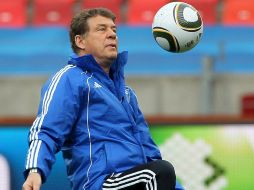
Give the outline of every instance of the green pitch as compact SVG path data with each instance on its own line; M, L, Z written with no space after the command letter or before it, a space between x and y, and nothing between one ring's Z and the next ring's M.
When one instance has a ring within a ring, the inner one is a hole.
M186 126L154 126L150 128L150 130L155 141L160 147L166 147L167 141L171 143L180 136L182 141L187 142L191 148L197 141L201 141L206 147L210 147L211 152L200 161L206 169L212 170L212 174L206 174L203 179L197 179L197 183L204 183L195 185L204 185L205 189L202 190L214 189L223 190L250 190L254 189L254 179L253 175L254 169L254 126L235 125L225 126L221 125L211 126L213 125L197 126L184 125ZM192 179L186 180L181 179L181 176L186 176L182 173L179 179L187 188ZM184 155L188 149L180 149L179 142L175 144L175 149L179 149L180 153ZM189 165L189 170L199 165L196 161ZM195 152L198 154L203 151L201 149ZM188 161L182 161L183 165L188 163ZM223 182L219 182L219 179L223 179ZM170 156L170 150L168 150L169 158ZM190 157L196 154L191 153ZM177 138L173 137L177 134ZM179 163L179 168L182 166ZM186 173L188 172L185 167ZM181 156L178 156L180 160Z

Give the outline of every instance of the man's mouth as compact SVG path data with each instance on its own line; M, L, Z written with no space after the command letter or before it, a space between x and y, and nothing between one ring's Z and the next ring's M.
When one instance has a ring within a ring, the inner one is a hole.
M116 48L116 44L110 44L106 45L106 47L109 47Z

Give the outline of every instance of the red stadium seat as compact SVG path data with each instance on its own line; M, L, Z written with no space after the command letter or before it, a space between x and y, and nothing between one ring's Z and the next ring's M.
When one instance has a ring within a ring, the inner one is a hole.
M148 0L144 1L138 0L129 0L128 3L127 22L128 24L133 25L151 25L153 20L153 18L157 11L163 6L168 3L169 3L169 0Z
M254 93L249 93L251 94L247 94L242 97L242 115L247 117L251 116L254 117Z
M121 16L121 8L122 0L83 0L82 7L83 8L88 8L103 7L109 9L115 14L117 18L116 22L119 23L120 23L122 19Z
M24 0L17 0L7 1L2 0L1 2L0 0L0 27L22 27L26 26L27 22L27 13L26 15L27 2Z
M33 25L38 26L52 25L65 26L69 25L70 22L73 15L73 10L74 0L34 0L34 8Z
M202 18L204 24L208 25L212 25L216 24L217 20L217 10L218 0L185 0L183 1L191 5L198 10Z
M224 2L224 6L222 22L225 25L254 25L254 1L252 0L247 0L239 1L233 0L231 1L226 1Z

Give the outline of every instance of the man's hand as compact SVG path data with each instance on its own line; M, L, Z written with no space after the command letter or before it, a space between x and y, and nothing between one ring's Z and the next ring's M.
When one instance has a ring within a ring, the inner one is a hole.
M23 185L23 186L22 190L40 190L41 184L42 182L41 177L39 173L30 173L27 178Z

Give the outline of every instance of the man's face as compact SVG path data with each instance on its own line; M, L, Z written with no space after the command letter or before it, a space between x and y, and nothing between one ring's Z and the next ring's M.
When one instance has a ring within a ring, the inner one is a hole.
M99 61L105 61L107 62L116 59L118 51L118 42L116 34L116 26L113 21L109 18L108 18L101 16L97 16L95 17L89 18L87 22L88 22L89 30L85 35L84 38L84 42L85 48L84 50L85 54L92 54L98 62Z

